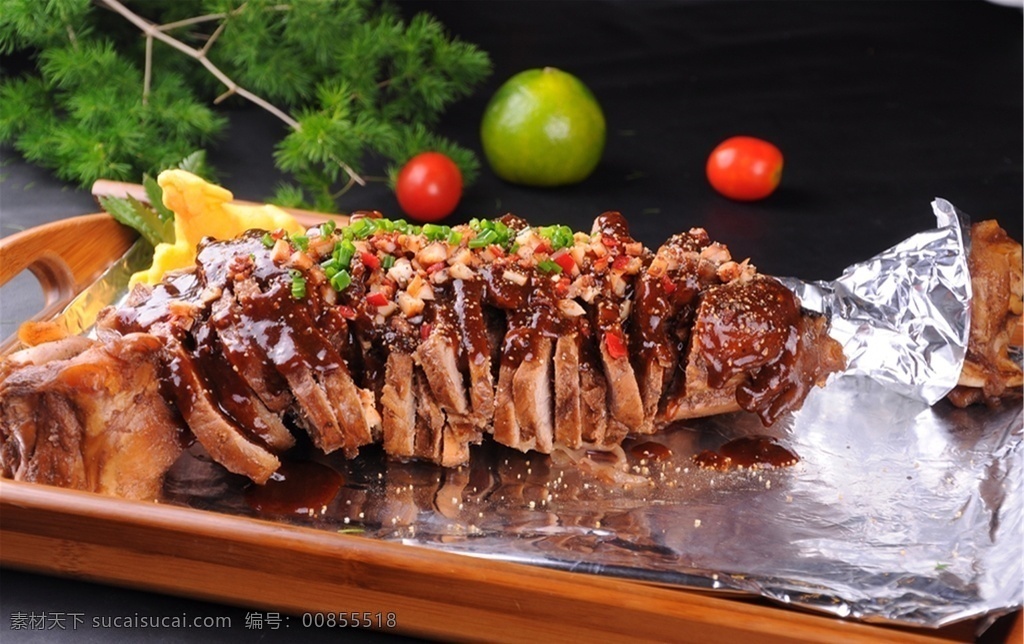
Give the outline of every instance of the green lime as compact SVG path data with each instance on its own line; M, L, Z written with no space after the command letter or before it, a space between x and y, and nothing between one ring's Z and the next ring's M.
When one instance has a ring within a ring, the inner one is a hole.
M578 183L591 174L601 159L606 136L606 124L601 108L591 91L575 76L555 68L525 70L513 76L498 89L485 110L481 126L481 141L486 158L497 176L512 183L534 186L556 186Z

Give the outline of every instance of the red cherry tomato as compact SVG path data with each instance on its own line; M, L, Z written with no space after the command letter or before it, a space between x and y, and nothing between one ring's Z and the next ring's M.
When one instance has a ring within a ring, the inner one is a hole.
M400 207L412 219L423 222L431 222L440 220L452 213L462 196L463 184L461 172L455 163L446 155L436 152L424 152L410 159L399 173L396 184L396 194Z
M709 182L721 194L731 199L739 201L753 201L765 198L777 188L781 179L783 164L783 155L775 145L763 140L746 136L738 136L727 139L713 150L707 162L706 171Z

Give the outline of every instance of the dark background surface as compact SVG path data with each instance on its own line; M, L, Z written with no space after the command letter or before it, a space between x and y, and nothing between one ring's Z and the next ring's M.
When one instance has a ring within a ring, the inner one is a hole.
M514 212L538 224L561 222L585 230L600 211L614 209L628 215L635 236L654 248L674 232L701 225L739 257L750 257L763 273L831 280L846 267L934 224L929 201L941 195L977 220L996 217L1015 239L1021 239L1024 208L1022 12L977 0L960 2L400 2L405 15L428 9L454 34L481 46L492 58L496 72L477 94L449 110L441 130L479 153L478 125L486 100L502 81L522 69L552 65L574 73L590 86L604 108L609 130L604 159L595 174L575 187L531 190L506 184L486 170L466 194L452 221ZM275 641L277 637L338 638L338 632L291 629L288 633L243 629L245 610L3 570L0 584L3 641L69 641L226 639ZM67 186L4 148L0 200L0 236L55 219L96 211L89 193ZM719 141L740 133L772 140L787 160L780 190L762 203L738 204L716 195L703 177L707 155ZM263 200L279 179L270 154L283 129L279 122L253 108L232 111L231 130L211 156L222 183L242 199ZM233 615L236 627L229 631L10 631L13 612L81 612L87 615ZM397 202L382 184L346 194L342 210L372 208L399 217ZM16 303L32 302L23 283L0 292L5 329L17 321Z

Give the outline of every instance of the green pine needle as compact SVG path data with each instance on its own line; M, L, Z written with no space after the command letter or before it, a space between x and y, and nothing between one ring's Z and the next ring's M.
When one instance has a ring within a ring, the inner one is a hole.
M278 191L277 200L332 211L368 161L399 165L417 153L432 149L449 155L460 166L467 186L476 176L480 164L472 152L433 131L446 107L470 94L492 71L488 56L474 46L451 37L436 19L423 13L405 20L394 6L367 0L183 0L172 3L129 3L129 9L159 25L201 15L222 14L228 17L166 31L187 46L200 49L217 35L206 56L230 78L290 116L299 126L285 134L274 149L275 163L296 182ZM0 80L0 143L10 144L29 161L52 169L60 177L87 186L97 179L139 180L145 174L153 175L225 134L226 121L212 103L225 89L199 62L161 42L154 43L150 87L144 92L144 38L126 19L102 6L103 0L7 0L0 14L0 52L35 56L36 69ZM180 165L207 177L211 175L202 158L194 155ZM163 222L170 221L157 200L152 211ZM142 222L139 213L121 204L123 214Z

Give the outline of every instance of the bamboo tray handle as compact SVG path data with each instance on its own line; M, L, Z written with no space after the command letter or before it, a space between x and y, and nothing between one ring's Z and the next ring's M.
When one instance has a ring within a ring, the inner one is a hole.
M41 285L47 308L70 298L100 275L110 262L124 254L137 237L135 232L119 224L108 215L100 213L49 223L20 232L0 240L0 285L5 284L26 269L35 275Z

